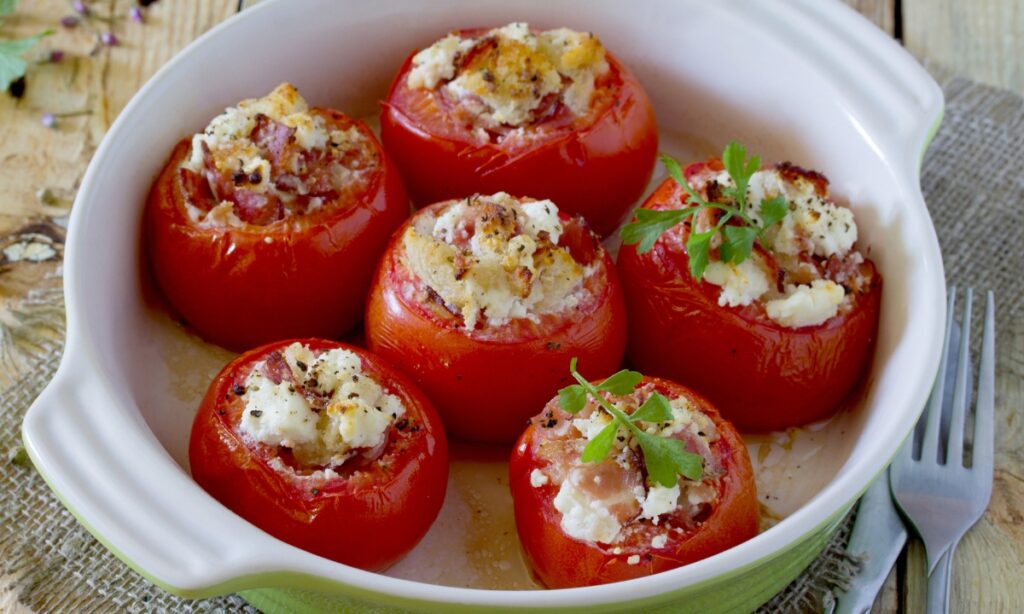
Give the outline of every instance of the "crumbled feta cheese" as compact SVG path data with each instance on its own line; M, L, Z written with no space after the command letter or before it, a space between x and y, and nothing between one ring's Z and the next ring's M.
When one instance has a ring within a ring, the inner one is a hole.
M638 555L632 555L627 558L627 564L630 565L635 565L639 564L640 560L640 556Z
M680 488L678 483L672 487L666 487L659 484L655 484L650 487L644 500L641 505L641 512L640 517L656 521L659 516L673 511L676 507L680 493Z
M573 427L583 435L587 440L592 440L612 421L612 417L606 413L602 411L595 410L585 417L575 418L572 421Z
M555 507L562 515L560 525L563 531L569 536L580 540L607 543L613 543L622 526L617 518L600 502L589 497L574 485L573 480L576 472L572 472L563 482L554 500Z
M537 238L540 232L547 232L551 242L557 245L563 231L563 227L558 217L558 209L550 199L523 203L519 207L525 215L525 219L523 223L524 229L531 237Z
M538 488L545 485L549 482L548 476L538 469L532 469L530 476L530 483L534 488Z
M664 547L667 543L668 537L666 534L659 534L652 538L651 543L651 547L655 549L659 549Z
M317 426L318 418L301 395L295 393L285 380L275 385L271 380L254 370L247 381L246 401L240 424L240 430L257 441L272 446L294 447L312 442L318 437Z
M784 326L795 328L820 324L835 316L845 296L843 287L830 280L820 279L812 281L811 285L787 286L785 297L769 301L765 305L766 314L774 321Z
M412 89L424 88L433 89L443 80L447 80L453 78L455 74L455 63L458 57L473 47L475 43L475 39L464 39L455 34L450 34L444 38L430 46L418 52L412 59L413 67L407 78L407 86Z
M548 201L522 203L504 192L488 196L479 196L451 205L439 216L422 215L403 235L404 262L409 270L448 304L461 313L467 329L473 329L482 317L489 325L500 326L513 319L536 319L539 315L559 312L577 305L583 296L583 280L596 270L596 265L584 268L577 263L567 249L556 246L562 230L556 205Z
M336 466L344 462L355 450L375 448L384 443L390 424L406 412L399 398L388 393L375 381L363 373L359 357L351 351L338 349L315 353L301 343L292 343L281 354L292 376L274 384L266 373L266 361L257 364L246 380L245 404L239 428L245 436L264 444L291 448L296 459L310 465ZM316 413L311 406L311 397L325 406Z
M414 56L406 83L409 88L442 88L455 99L465 101L467 106L483 123L521 126L530 121L533 113L552 94L559 95L568 109L577 116L585 115L590 109L595 80L609 70L604 49L596 37L589 33L582 33L563 28L533 34L526 23L517 22L492 30L477 38L463 38L455 34L450 34ZM456 65L463 55L480 44L493 45L484 49L458 71Z
M725 263L718 260L712 260L708 263L702 279L722 288L718 301L718 305L731 307L749 305L768 291L770 287L769 279L762 266L760 256L753 254L739 264Z

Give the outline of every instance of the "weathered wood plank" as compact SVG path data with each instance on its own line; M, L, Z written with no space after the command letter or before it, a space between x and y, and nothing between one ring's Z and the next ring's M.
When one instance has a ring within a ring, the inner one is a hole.
M61 28L59 18L73 12L67 0L24 0L3 26L3 37L24 37L52 27L57 31L25 56L31 60L43 60L51 50L63 50L65 59L58 63L40 63L29 66L24 97L19 100L0 92L0 124L4 132L0 144L0 251L0 327L0 366L5 367L0 382L17 376L20 352L29 352L59 337L63 312L58 269L62 254L63 231L52 222L66 215L88 162L102 138L122 108L147 79L174 54L206 30L237 12L236 0L197 0L185 3L158 2L146 11L147 24L138 24L126 18L134 0L102 0L88 3L96 17L74 28ZM39 121L44 113L70 113L82 111L89 114L60 120L52 130ZM121 43L115 47L98 44L98 33L111 30ZM31 298L34 307L27 312L23 304Z
M1024 3L1014 0L903 0L903 41L910 52L920 58L949 66L956 72L986 83L1008 88L1024 94L1024 25Z
M883 30L890 35L894 35L896 9L895 0L843 0L843 2L856 10L871 20Z

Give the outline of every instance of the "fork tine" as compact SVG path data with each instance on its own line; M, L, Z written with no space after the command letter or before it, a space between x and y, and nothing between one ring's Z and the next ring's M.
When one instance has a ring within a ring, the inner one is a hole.
M954 286L950 291L947 306L947 320L943 352L937 377L930 396L924 419L926 420L925 429L918 458L932 462L937 462L938 456L938 440L942 414L942 409L945 392L945 381L949 358L955 347L951 341L954 321L953 315L958 289Z
M983 339L979 369L978 387L972 457L972 469L983 472L990 476L993 469L994 445L995 336L994 294L989 290L986 299L986 311L983 328Z
M946 465L962 466L963 458L963 442L965 419L968 402L968 392L971 385L971 372L970 347L973 292L971 288L966 288L965 301L962 318L959 354L957 361L947 446L946 451Z

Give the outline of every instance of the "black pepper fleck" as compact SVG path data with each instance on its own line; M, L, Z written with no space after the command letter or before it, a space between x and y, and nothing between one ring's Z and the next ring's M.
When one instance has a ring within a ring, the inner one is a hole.
M251 410L250 413L251 416L258 418L262 416L263 412L262 410Z
M235 395L240 396L244 395L246 391L245 387L243 385L239 384L235 384L233 388L233 391Z

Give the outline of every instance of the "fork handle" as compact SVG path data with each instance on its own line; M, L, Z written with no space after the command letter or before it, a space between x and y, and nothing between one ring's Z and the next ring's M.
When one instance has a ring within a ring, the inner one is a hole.
M928 580L927 614L949 614L949 596L953 555L957 544L955 541L939 559Z

